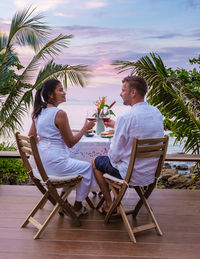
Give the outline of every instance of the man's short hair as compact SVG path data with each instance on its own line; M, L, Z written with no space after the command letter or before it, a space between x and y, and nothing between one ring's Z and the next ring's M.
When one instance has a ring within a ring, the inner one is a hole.
M129 76L125 77L122 81L122 83L128 82L128 87L131 89L136 89L139 94L143 97L144 97L147 92L148 87L146 82L142 77L136 76Z

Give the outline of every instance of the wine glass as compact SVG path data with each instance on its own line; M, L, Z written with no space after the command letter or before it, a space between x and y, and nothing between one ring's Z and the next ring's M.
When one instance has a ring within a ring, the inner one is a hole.
M86 117L88 121L93 121L93 122L97 121L97 118L94 116L95 112L90 110L91 111L87 111L87 113Z
M99 117L101 118L103 122L108 122L110 119L110 115L106 115L106 117Z
M108 122L110 119L111 115L108 110L106 113L101 113L100 118L103 122Z

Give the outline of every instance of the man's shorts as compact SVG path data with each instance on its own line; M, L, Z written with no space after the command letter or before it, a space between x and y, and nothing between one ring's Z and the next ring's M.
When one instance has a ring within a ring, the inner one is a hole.
M114 168L112 165L108 156L97 156L95 159L95 165L97 169L98 170L104 174L106 173L110 175L119 179L123 179L122 178L118 170L119 169Z

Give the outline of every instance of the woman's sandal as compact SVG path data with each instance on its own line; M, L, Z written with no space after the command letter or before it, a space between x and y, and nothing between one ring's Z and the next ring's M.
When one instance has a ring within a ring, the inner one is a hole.
M61 217L64 217L65 213L63 209L61 207L58 212ZM68 202L69 207L71 207L73 206L69 203Z
M80 210L76 211L75 210L75 214L79 217L79 216L88 214L88 209L86 207L82 206Z

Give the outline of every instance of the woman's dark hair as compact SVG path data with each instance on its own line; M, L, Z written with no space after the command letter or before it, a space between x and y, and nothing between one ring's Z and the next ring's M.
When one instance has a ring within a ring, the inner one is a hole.
M33 112L32 113L32 119L33 119L37 118L40 113L42 109L42 108L46 108L47 104L49 103L53 104L54 100L51 98L50 97L51 94L55 95L55 90L57 85L60 84L60 81L56 79L50 79L46 81L45 81L40 89L38 89L35 96Z

